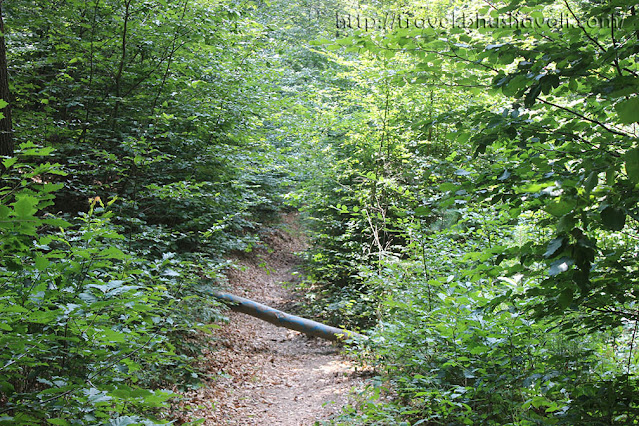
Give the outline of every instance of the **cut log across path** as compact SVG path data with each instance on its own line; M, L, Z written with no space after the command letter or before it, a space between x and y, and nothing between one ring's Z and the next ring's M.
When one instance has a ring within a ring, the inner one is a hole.
M238 296L229 293L219 292L214 292L214 297L228 305L233 311L247 314L281 327L299 331L308 335L314 336L333 341L345 341L349 339L354 339L363 338L363 335L350 331L330 326L311 320L283 312L263 304Z

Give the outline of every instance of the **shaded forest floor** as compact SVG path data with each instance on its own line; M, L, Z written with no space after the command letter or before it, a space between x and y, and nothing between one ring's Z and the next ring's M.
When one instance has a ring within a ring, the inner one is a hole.
M209 379L204 387L188 393L180 408L190 418L206 418L205 425L280 425L293 426L318 424L340 412L354 389L363 387L363 382L352 365L332 343L314 338L309 338L298 332L277 327L252 317L240 313L228 312L230 323L218 330L204 361L204 367ZM295 271L301 261L296 254L306 248L306 241L298 226L296 213L284 215L282 225L262 237L267 247L257 249L234 260L237 266L229 274L229 289L236 294L288 312L296 304L294 294L286 284L296 280Z

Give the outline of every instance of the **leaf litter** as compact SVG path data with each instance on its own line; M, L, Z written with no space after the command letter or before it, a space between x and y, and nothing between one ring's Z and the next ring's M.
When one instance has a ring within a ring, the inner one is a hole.
M364 388L364 380L352 364L335 344L315 338L310 338L301 333L274 326L258 319L240 313L228 312L229 323L214 332L215 337L208 346L201 367L207 376L204 387L183 393L184 398L174 408L174 416L179 424L201 418L204 425L263 425L302 426L319 424L339 414L355 391ZM296 303L294 293L283 285L296 279L295 271L301 262L297 254L308 246L299 226L296 212L283 215L281 227L272 229L262 238L266 245L249 253L236 256L234 268L228 272L229 289L236 294L284 310Z

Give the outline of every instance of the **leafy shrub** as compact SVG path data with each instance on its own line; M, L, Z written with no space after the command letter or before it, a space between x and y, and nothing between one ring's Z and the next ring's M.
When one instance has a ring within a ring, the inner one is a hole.
M382 418L392 418L395 424L492 424L496 425L573 424L600 424L623 425L636 423L639 405L632 396L637 387L634 322L610 334L591 334L586 327L564 330L560 321L534 319L529 314L531 301L526 295L526 287L534 288L537 284L523 279L487 278L477 273L483 269L495 271L494 260L509 232L508 226L493 227L495 219L485 215L483 219L465 210L465 218L450 228L434 233L418 228L410 233L421 238L411 259L386 264L380 273L371 270L370 279L387 282L381 322L370 334L370 342L356 351L364 363L374 366L380 376L356 411L345 414L344 419L372 419L363 424L385 424ZM482 241L459 238L469 230L468 222L474 223L472 231L493 235ZM567 314L563 319L573 325L579 318L579 314ZM392 399L379 400L385 389Z
M144 259L128 249L128 241L110 221L113 214L109 209L115 200L105 204L97 197L91 200L89 210L70 223L44 212L45 208L53 203L54 191L62 185L46 183L51 174L64 174L57 165L46 163L34 165L24 161L29 156L49 153L24 144L18 157L2 160L5 168L0 196L0 231L2 235L0 277L0 362L1 366L0 386L1 422L8 424L31 424L45 422L61 425L101 423L119 417L121 424L144 421L161 422L160 410L175 393L161 388L194 381L197 376L183 351L176 351L176 343L192 332L207 328L201 323L218 315L214 305L205 301L206 292L201 277L182 272L181 268L194 269L193 261L179 265L170 253L155 261ZM198 306L199 311L187 307Z

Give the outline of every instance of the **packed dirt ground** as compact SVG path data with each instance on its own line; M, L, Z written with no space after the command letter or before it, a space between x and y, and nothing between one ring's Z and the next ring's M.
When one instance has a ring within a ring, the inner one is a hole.
M351 363L334 344L293 331L278 327L241 313L228 312L230 322L217 330L207 352L203 367L209 378L204 387L187 393L177 408L183 421L204 418L204 425L274 425L293 426L321 424L340 412L352 393L364 385ZM284 215L281 225L271 230L263 238L265 246L234 259L236 266L229 273L229 291L285 311L295 303L294 293L284 284L294 282L300 259L296 254L306 249L306 241L298 226L296 213Z

